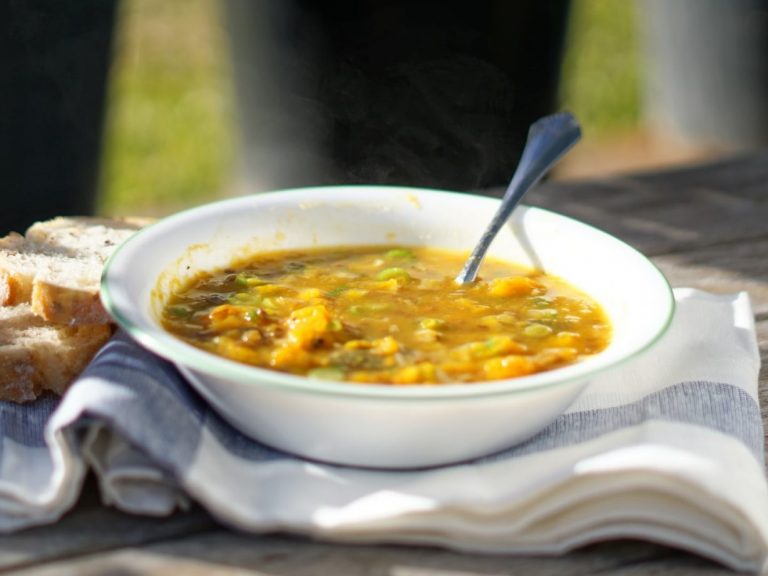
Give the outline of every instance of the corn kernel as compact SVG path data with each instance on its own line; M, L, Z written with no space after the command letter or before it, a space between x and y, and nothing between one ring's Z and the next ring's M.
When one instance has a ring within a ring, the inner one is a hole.
M509 378L529 374L535 371L535 364L529 357L517 355L508 355L508 356L493 358L485 361L483 365L483 372L487 378L492 380L496 379Z
M489 292L492 296L502 297L521 296L531 294L539 285L528 277L519 276L495 279L490 283Z
M395 354L399 349L399 344L392 336L386 336L386 337L379 339L373 341L372 351L377 354L384 355L388 355Z
M347 341L344 345L344 349L345 348L349 350L368 349L372 348L372 343L366 340L358 339L354 340Z
M316 288L308 288L310 289L305 289L299 292L298 296L303 300L311 300L317 298L319 298L322 294L321 290Z

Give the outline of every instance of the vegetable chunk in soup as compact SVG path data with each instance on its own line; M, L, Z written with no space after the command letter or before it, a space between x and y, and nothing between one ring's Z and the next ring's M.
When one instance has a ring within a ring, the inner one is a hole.
M261 254L234 268L200 275L170 298L163 312L163 327L188 343L236 361L285 372L330 380L401 385L473 382L509 378L557 368L603 350L608 344L611 332L609 321L596 302L558 278L498 260L487 259L480 278L470 285L459 286L452 279L463 263L466 255L433 248L366 246L285 251Z

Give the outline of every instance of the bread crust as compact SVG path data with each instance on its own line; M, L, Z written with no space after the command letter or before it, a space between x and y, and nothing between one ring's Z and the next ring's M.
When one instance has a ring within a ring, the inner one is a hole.
M30 402L46 391L62 394L111 336L115 326L100 302L99 287L103 265L116 247L141 227L151 223L151 219L127 218L62 217L32 225L24 236L13 232L0 240L0 401Z
M103 265L116 247L142 227L153 221L147 218L58 217L48 221L34 224L27 231L25 236L14 233L0 239L0 305L7 306L30 303L34 312L49 322L71 325L104 324L111 322L99 299L99 285Z
M3 308L0 314L0 401L27 402L33 400L47 390L61 395L113 333L111 325L88 325L75 327L48 323L33 314L29 304Z
M26 257L22 255L29 247L28 241L19 234L12 232L4 238L0 238L0 305L11 306L30 300L35 270L30 267L24 267L22 263Z
M78 290L50 283L43 280L36 280L33 286L30 299L32 312L49 322L73 326L99 324L109 324L112 320L101 303L99 293L86 290Z
M0 305L5 306L11 306L31 300L32 288L32 283L28 277L16 277L0 269Z

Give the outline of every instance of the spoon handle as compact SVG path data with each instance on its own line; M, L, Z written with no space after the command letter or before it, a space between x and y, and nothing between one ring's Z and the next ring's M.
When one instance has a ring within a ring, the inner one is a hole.
M566 111L536 120L530 127L526 145L516 170L502 200L501 205L470 256L455 281L460 284L470 283L474 281L479 267L489 246L514 209L525 194L581 137L581 129L575 117Z

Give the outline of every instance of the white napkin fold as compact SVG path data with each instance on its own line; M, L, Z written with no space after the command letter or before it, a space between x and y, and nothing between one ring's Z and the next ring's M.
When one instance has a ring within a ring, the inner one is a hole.
M596 379L571 407L551 425L531 439L500 454L459 465L407 472L366 470L312 463L261 445L239 434L212 412L171 367L121 335L108 344L58 406L50 397L26 406L0 404L0 530L7 531L55 520L75 502L87 466L96 470L104 501L128 512L164 515L194 499L226 524L253 531L285 530L340 541L429 543L461 550L552 554L598 540L635 537L686 549L740 570L759 571L768 569L768 487L764 471L762 422L757 399L759 356L748 295L717 296L689 289L677 289L677 312L668 334L648 353Z

